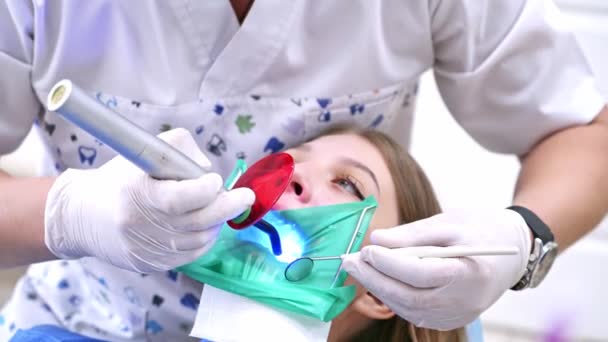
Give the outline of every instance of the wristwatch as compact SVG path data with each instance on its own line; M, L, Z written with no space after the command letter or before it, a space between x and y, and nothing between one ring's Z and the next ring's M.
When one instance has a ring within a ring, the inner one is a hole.
M549 228L540 218L527 208L520 206L511 206L507 208L516 212L521 215L531 231L534 237L531 252L525 272L521 279L510 289L515 290L522 290L528 288L535 288L541 283L549 271L558 254L558 245L554 240L554 236Z

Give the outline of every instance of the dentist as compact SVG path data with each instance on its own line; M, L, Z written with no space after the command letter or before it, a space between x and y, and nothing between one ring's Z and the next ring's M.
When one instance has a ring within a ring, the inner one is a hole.
M518 155L523 163L512 206L484 212L451 212L371 235L375 245L344 259L344 268L403 318L425 328L450 329L468 324L510 288L521 289L539 284L557 254L593 228L608 208L608 110L595 85L590 67L553 3L541 0L449 1L264 1L78 1L6 0L0 3L0 155L16 150L32 126L47 148L44 156L31 156L41 163L41 178L0 176L0 266L5 267L34 263L18 284L12 298L0 314L0 340L13 335L16 329L44 323L53 324L94 337L113 340L175 340L187 337L198 303L200 285L170 269L198 258L213 244L220 225L254 202L254 194L247 189L220 192L221 183L238 158L250 161L309 139L335 123L349 122L384 130L408 146L418 79L424 71L433 68L444 101L459 124L481 144L493 151ZM212 172L198 179L182 182L152 180L99 142L42 106L52 85L64 77L72 80L96 99L170 142ZM521 249L519 257L419 260L401 256L395 247L512 244Z

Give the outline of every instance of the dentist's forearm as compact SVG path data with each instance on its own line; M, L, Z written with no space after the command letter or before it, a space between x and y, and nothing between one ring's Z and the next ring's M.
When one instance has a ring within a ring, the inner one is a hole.
M515 193L514 203L528 208L537 214L551 228L562 251L595 227L608 211L608 107L605 107L593 122L587 125L569 128L551 135L538 144L522 161L522 166Z
M56 258L47 248L44 242L44 211L47 194L53 183L55 178L22 178L12 177L0 170L0 269L13 267L50 260Z

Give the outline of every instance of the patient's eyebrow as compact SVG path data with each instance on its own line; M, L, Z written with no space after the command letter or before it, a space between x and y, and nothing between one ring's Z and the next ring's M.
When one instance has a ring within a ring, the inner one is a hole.
M381 192L380 189L376 176L372 170L370 169L365 165L356 160L346 157L340 158L340 162L354 167L359 169L363 171L369 175L373 180L379 194Z

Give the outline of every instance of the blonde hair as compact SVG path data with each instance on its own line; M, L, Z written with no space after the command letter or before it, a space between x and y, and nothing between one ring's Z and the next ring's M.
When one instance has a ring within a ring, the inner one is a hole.
M397 143L389 136L379 131L370 129L363 129L345 125L335 126L323 132L322 135L354 134L364 139L376 147L382 156L390 172L396 190L399 224L404 224L429 217L441 212L440 206L430 182L422 169L414 159ZM457 342L466 341L466 336L463 328L447 331L440 331L417 327L396 315L392 318L387 320L376 320L359 334L353 341L388 341L397 342L404 341L427 342Z

